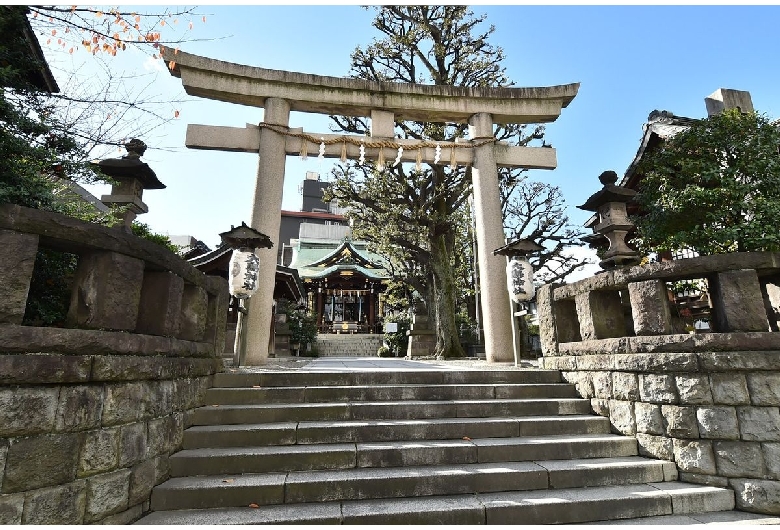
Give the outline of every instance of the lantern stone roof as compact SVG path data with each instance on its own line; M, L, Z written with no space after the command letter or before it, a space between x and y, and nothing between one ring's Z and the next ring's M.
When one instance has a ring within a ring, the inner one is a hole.
M373 280L382 280L390 278L384 264L385 260L379 255L367 250L366 243L353 241L349 237L342 240L300 239L294 253L293 260L289 267L297 269L302 278L324 278L334 274L348 273L357 274Z
M632 200L637 193L636 191L625 187L614 185L617 180L617 174L613 171L605 171L600 175L599 180L603 184L603 188L589 197L587 201L582 205L578 206L577 208L588 211L598 211L599 207L610 202L621 202L626 203Z
M269 236L249 227L244 221L239 227L231 227L231 230L219 234L223 242L233 248L245 247L254 248L272 248L273 244Z
M544 250L543 246L539 245L532 240L522 238L513 241L497 249L493 250L493 255L502 255L511 257L514 256L521 256Z
M157 177L154 171L146 163L141 161L140 158L144 153L147 147L143 142L137 139L134 139L124 145L129 153L119 158L107 159L101 160L95 163L102 172L111 177L120 178L134 178L140 181L144 189L165 189L166 187Z

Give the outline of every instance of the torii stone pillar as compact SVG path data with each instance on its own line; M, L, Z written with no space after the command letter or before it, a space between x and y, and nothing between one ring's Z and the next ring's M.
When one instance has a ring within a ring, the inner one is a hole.
M492 251L505 245L501 204L496 161L492 143L474 148L474 159L472 167L472 182L474 198L474 205L478 250L477 254L480 274L480 302L482 310L486 355L488 362L513 361L514 357L512 322L512 315L507 309L507 304L498 302L508 298L506 287L506 257L499 255L493 255ZM476 142L493 137L493 122L490 114L480 113L472 116L469 120L469 138Z
M260 133L258 153L259 155L257 176L252 209L252 227L265 234L279 234L280 226L280 212L282 205L286 158L285 149L286 137L268 128L263 128ZM239 365L258 365L268 356L268 348L271 338L271 327L275 278L275 273L258 275L258 291L250 298L248 306L245 358L239 360ZM289 124L290 106L286 100L278 98L268 98L265 103L264 122L286 128ZM276 252L258 248L259 271L276 271Z
M252 217L252 227L273 237L279 229L285 155L299 155L302 149L319 148L323 157L338 158L344 154L354 161L362 153L369 161L394 154L382 150L390 142L403 162L452 163L473 168L482 300L488 361L513 360L511 316L508 310L504 259L492 255L492 251L505 245L496 166L547 169L554 169L557 165L555 149L515 146L493 141L493 124L544 123L554 121L577 94L579 84L524 88L476 88L376 82L273 70L234 64L167 49L162 54L171 66L171 74L180 78L188 94L211 99L265 108L265 123L240 128L189 124L185 144L192 148L259 153L258 179ZM249 350L240 364L261 365L268 354L275 269L275 253L262 253L259 292L251 300L248 320ZM358 137L341 135L311 133L307 141L302 130L288 128L289 111L371 118L371 137L386 142L382 147L366 147ZM471 140L459 142L429 142L424 145L415 140L393 138L395 120L443 123L470 123Z

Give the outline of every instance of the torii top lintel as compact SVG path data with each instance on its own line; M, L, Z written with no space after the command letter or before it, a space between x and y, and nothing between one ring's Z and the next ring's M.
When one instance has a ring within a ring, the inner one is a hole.
M396 120L406 120L453 123L465 123L475 113L489 113L496 124L519 123L540 123L554 121L577 94L579 83L546 87L522 88L471 88L369 81L267 69L226 62L166 48L162 54L167 63L173 62L172 75L181 78L186 92L191 95L222 101L264 108L266 98L282 98L289 102L291 110L331 115L370 116L373 109L380 109L394 114Z

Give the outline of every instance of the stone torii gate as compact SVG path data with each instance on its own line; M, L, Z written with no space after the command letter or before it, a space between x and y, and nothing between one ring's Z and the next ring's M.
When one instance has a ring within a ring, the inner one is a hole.
M185 143L189 148L259 153L259 159L251 223L254 229L278 239L286 156L315 153L328 157L393 161L398 154L403 162L445 163L472 166L474 208L477 230L479 277L487 359L492 362L513 360L512 318L506 288L505 257L492 255L492 250L505 245L497 170L499 166L544 169L554 169L557 165L555 149L511 146L494 141L494 124L542 123L554 121L577 94L579 83L541 88L469 88L393 83L380 83L250 67L166 49L163 54L172 74L180 78L187 94L210 99L264 108L264 123L240 128L189 124ZM258 291L251 299L247 319L247 351L241 365L261 365L267 357L270 339L276 252L260 252L260 273ZM371 118L371 137L310 133L288 128L290 111L295 111ZM394 120L469 124L469 140L462 142L423 142L394 139Z

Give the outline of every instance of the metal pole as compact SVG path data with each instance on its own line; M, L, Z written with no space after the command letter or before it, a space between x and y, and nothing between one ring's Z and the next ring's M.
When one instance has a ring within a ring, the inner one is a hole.
M515 315L518 310L518 305L509 296L509 306L511 322L512 340L514 363L515 367L519 365L520 351L520 347L519 343L521 338L519 331L518 333L517 319ZM511 258L507 257L507 264Z

